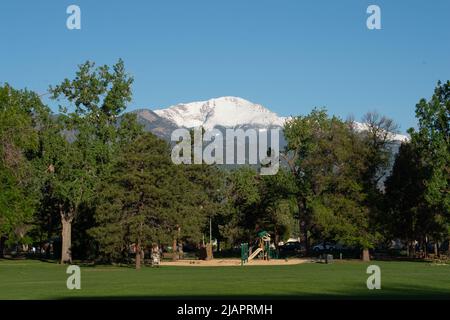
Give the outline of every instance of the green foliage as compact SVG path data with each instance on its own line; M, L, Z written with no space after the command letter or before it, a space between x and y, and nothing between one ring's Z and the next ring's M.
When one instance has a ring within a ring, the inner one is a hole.
M266 230L274 237L275 243L290 236L294 222L293 216L296 209L291 195L295 187L290 176L284 169L280 169L276 175L262 176L258 176L254 168L248 167L243 167L230 173L228 184L228 194L227 198L231 213L227 222L222 228L222 235L228 238L232 244L238 244L243 241L248 242L253 242L256 238L257 232L261 230Z
M141 246L145 246L167 234L167 226L163 216L170 216L166 209L170 207L170 199L166 197L170 193L167 189L167 179L170 175L171 164L166 144L150 134L141 136L130 144L124 145L110 174L102 183L100 190L100 198L99 205L96 210L95 219L97 226L90 231L99 244L99 252L105 257L111 260L122 257L133 243L140 243Z
M101 66L95 69L95 64L88 61L80 66L73 80L66 79L60 84L49 89L53 99L62 100L66 105L60 105L60 114L57 118L56 133L46 144L48 175L48 189L52 194L52 198L57 202L63 226L69 223L69 228L80 212L80 207L84 206L94 208L95 204L97 187L111 169L113 157L120 145L133 136L136 125L131 124L132 119L126 118L124 122L125 126L121 128L118 117L131 99L131 86L133 79L126 74L123 61L119 60L111 69L107 66ZM71 244L70 234L65 234L63 229L62 237L63 247L62 261L70 260ZM123 134L122 140L118 134ZM126 130L131 128L133 132Z
M44 107L39 98L35 93L25 90L16 90L7 84L0 88L0 210L0 236L5 236L10 243L26 243L31 240L25 236L32 227L33 217L38 205L40 196L39 192L38 165L38 159L42 122L48 113L48 109Z
M96 226L90 232L99 244L99 251L106 260L115 260L122 259L127 256L127 252L132 244L136 244L143 248L155 243L169 244L174 239L196 242L200 240L206 221L207 216L214 213L214 205L206 192L214 187L206 187L201 182L211 176L206 175L201 166L189 168L175 165L171 162L169 149L167 144L152 134L141 134L131 143L123 146L109 176L102 184L100 191L100 201L95 214Z
M411 143L403 143L400 148L391 175L386 181L386 207L383 228L388 237L394 237L407 240L424 240L428 234L440 240L442 234L446 233L445 227L442 223L443 216L441 211L436 211L434 207L429 205L426 199L426 186L425 182L429 176L428 170L423 161L420 153L415 144Z
M429 171L429 175L426 180L426 189L425 198L430 205L436 206L450 214L450 80L443 84L439 82L430 101L423 99L416 105L416 116L419 122L417 130L410 129L412 143L416 145L420 152L425 165Z
M372 247L377 234L370 226L370 219L367 201L367 196L363 181L367 168L366 157L367 144L364 136L354 131L351 122L347 123L335 117L329 117L325 110L314 109L308 116L295 117L285 125L285 133L288 143L284 156L288 165L296 186L294 193L303 227L303 236L306 243L308 234L312 233L316 239L336 240L349 245L356 245L368 248Z
M74 112L78 115L85 115L91 118L92 121L100 123L106 120L112 120L125 110L127 103L131 101L131 87L133 79L126 74L123 61L121 59L111 68L106 65L101 66L95 69L95 63L88 61L81 65L73 80L65 79L61 84L54 87L49 87L54 99L64 96L70 102L74 104L75 108Z
M242 167L230 173L227 185L227 200L231 211L228 217L228 222L223 225L221 232L222 236L228 238L231 243L236 244L242 241L252 241L255 237L258 227L258 223L257 219L260 212L258 206L260 202L260 195L258 187L258 180L256 172L253 168L247 167Z
M403 145L397 158L393 173L388 183L389 190L388 194L389 206L395 213L399 213L400 220L396 234L405 233L410 237L420 234L421 238L431 234L436 239L441 239L449 235L450 215L450 81L443 84L439 82L430 101L423 99L416 105L416 116L418 120L418 130L410 128L411 144ZM408 222L404 225L399 224L403 222Z
M133 244L143 248L152 244L200 243L212 222L213 237L230 245L253 241L260 230L267 230L277 242L294 235L297 223L306 244L311 236L316 240L333 240L352 246L373 248L382 235L388 240L397 237L409 240L432 238L439 241L450 234L450 83L439 83L430 101L423 99L416 105L418 128L409 130L412 142L402 144L384 190L381 185L392 162L392 135L398 128L391 119L370 111L365 117L366 129L362 132L355 130L352 122L329 116L325 109L314 109L309 115L293 117L285 124L284 133L287 145L282 155L282 166L276 175L260 176L249 166L228 172L207 164L175 165L171 162L168 144L151 134L144 133L134 114L124 113L126 106L131 100L131 87L133 80L126 72L120 59L114 66L97 66L89 61L81 65L72 80L66 79L50 89L51 97L60 102L60 113L54 116L36 94L26 90L16 90L6 84L0 87L0 240L7 238L10 244L25 244L50 238L63 226L74 224L74 236L79 252L90 247L92 255L109 261L124 260ZM61 238L71 253L70 231Z

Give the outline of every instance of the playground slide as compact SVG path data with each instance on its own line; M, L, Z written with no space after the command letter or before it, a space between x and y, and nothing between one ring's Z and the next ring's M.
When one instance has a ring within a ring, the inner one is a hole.
M248 262L249 261L255 258L262 250L261 248L257 248L248 258Z

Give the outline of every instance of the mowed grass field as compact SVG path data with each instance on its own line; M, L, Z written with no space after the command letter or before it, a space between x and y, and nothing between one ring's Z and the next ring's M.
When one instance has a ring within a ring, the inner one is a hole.
M130 267L100 266L91 266L81 267L81 290L68 290L66 286L67 275L65 266L54 263L28 260L0 260L0 299L84 299L88 298L101 299L190 298L212 298L216 297L241 298L289 298L312 299L316 298L343 299L351 298L362 299L450 299L450 265L434 265L423 262L370 262L381 267L381 290L368 290L366 286L368 275L366 271L368 263L353 261L340 261L333 264L306 264L286 266L203 267L181 267L163 266L159 268L145 267L138 271Z

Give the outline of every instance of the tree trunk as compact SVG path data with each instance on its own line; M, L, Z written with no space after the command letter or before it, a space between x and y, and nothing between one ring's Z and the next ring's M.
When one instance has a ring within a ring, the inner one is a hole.
M135 248L135 266L136 270L139 270L141 267L141 250L139 245L136 245Z
M415 258L416 254L415 245L415 240L411 240L410 242L409 240L408 247L408 257L411 258Z
M425 237L424 244L424 258L427 258L428 254L428 241L427 237Z
M145 266L145 253L144 249L141 249L140 251L141 261L144 266Z
M310 251L310 249L308 233L310 226L310 219L309 214L307 208L306 199L303 199L303 206L305 213L305 223L304 227L305 245L305 251L306 255L309 255Z
M71 227L72 219L65 217L65 215L61 214L62 232L62 246L61 263L63 264L68 263L72 263L71 241Z
M0 237L0 258L3 258L4 256L4 246L6 239L5 237L1 236Z
M364 248L362 254L362 261L367 262L371 261L370 260L370 257L369 250L370 249Z
M305 228L304 232L305 242L305 255L309 255L309 247L308 230L307 224L305 221Z
M448 255L450 258L450 237L449 235L448 242Z
M211 260L213 259L213 255L212 244L207 244L206 247L206 260Z
M416 245L415 241L416 240L412 241L411 246L411 257L414 258L416 257Z
M178 251L177 250L177 241L175 237L173 240L173 251L172 249L173 253L172 260L175 260L173 261L177 260Z
M308 238L309 220L307 215L306 204L306 199L300 198L297 199L297 204L299 212L299 226L300 238L302 237L302 233L303 233L303 237L305 249L305 255L309 255L309 243Z
M278 245L280 236L279 237L278 233L275 233L274 242L275 248L278 249Z
M438 245L436 241L434 243L434 253L435 257L438 257Z

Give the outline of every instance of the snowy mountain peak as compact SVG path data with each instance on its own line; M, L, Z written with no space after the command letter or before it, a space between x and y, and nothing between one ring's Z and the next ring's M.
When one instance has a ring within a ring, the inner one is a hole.
M291 117L280 117L275 113L259 104L256 104L239 97L229 96L224 96L204 101L200 101L188 103L181 103L164 109L154 110L155 114L177 127L181 127L190 128L203 126L207 131L217 126L231 128L243 126L261 128L267 128L277 126L282 127L286 121ZM407 141L410 137L400 134L392 133L390 137L392 140L400 142ZM355 122L355 130L362 132L368 129L367 124Z
M388 138L391 140L401 142L405 142L410 140L409 136L397 133L389 133ZM369 127L366 123L354 122L354 129L355 127L356 131L361 132L367 131L369 128Z
M159 116L171 121L180 127L185 127L189 128L202 126L206 129L211 129L216 126L233 127L244 125L260 126L264 127L273 126L282 126L285 120L261 105L253 103L242 98L230 96L226 96L203 101L179 104L168 108L153 111Z

